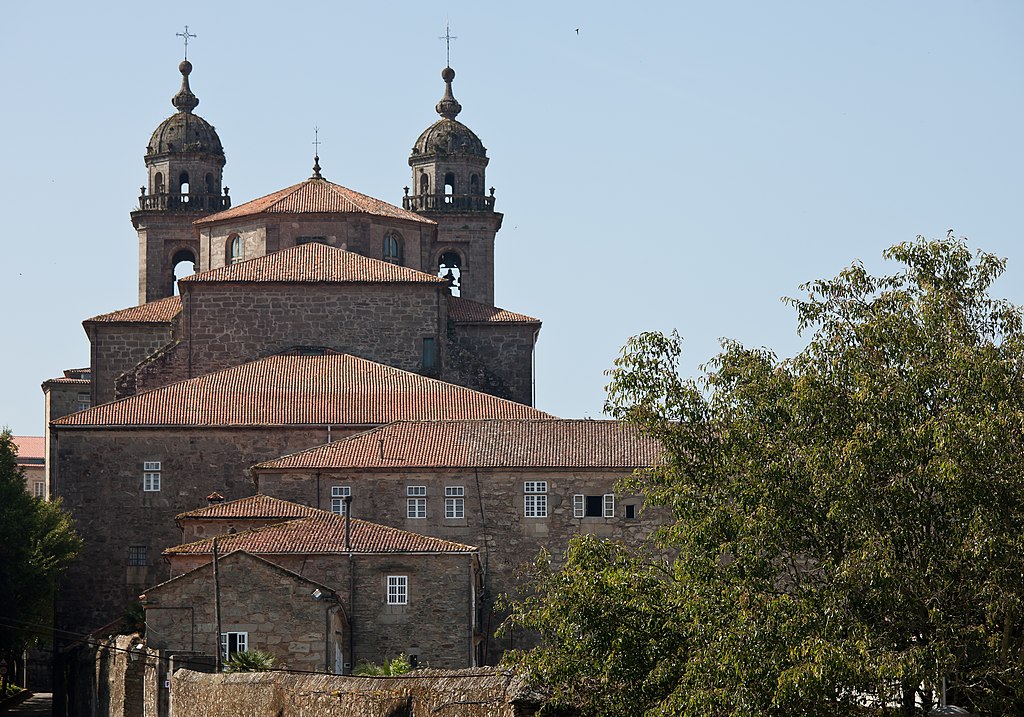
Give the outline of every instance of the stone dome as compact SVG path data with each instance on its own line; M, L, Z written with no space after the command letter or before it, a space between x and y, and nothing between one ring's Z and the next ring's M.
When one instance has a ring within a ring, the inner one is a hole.
M486 157L486 149L477 135L465 125L455 119L447 118L442 118L426 129L415 142L413 149L413 157L427 155L466 154L481 157Z
M173 153L194 152L218 155L223 155L224 151L219 137L213 126L200 116L182 111L167 118L156 128L150 140L147 150L147 155Z

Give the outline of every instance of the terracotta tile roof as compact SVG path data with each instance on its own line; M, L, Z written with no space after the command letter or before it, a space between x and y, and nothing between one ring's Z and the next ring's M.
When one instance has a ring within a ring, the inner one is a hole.
M175 519L226 519L249 518L294 518L307 516L324 512L315 508L260 494L235 500L207 506L177 515Z
M87 367L86 368L72 369L65 369L63 372L65 378L88 378L91 374L91 368Z
M320 178L312 178L265 196L208 216L196 221L194 225L207 225L225 220L262 214L337 213L358 213L430 224L436 223L414 213Z
M45 387L52 384L67 385L91 386L91 379L62 377L55 377L57 378L48 379L43 382L42 386Z
M299 425L370 426L400 420L424 420L503 417L512 418L547 418L551 416L528 406L349 355L337 354L318 356L273 356L183 381L66 416L51 422L54 427L79 426L182 426L231 427Z
M640 435L629 425L614 421L572 420L496 420L486 420L397 422L305 451L262 463L256 466L256 470L356 468L409 469L439 467L465 468L476 467L514 468L599 468L632 469L653 464L659 460L662 451L656 442Z
M179 282L191 283L200 282L220 282L349 283L395 283L446 284L445 280L436 276L332 247L319 243L313 242L282 250L265 256L183 277Z
M260 555L289 553L307 554L348 552L345 545L345 517L319 511L315 515L218 538L218 550L224 553L240 550ZM477 551L474 547L438 538L426 536L353 518L351 522L350 544L353 552L368 553L470 553ZM169 548L164 551L164 555L199 555L212 554L212 538Z
M144 304L104 314L87 319L84 323L94 322L119 323L166 323L171 321L181 312L181 300L179 296L173 296Z
M483 323L507 323L542 324L539 319L516 313L459 297L449 296L449 318L456 323L470 324Z
M37 464L45 459L45 438L33 436L12 436L18 455L18 465Z

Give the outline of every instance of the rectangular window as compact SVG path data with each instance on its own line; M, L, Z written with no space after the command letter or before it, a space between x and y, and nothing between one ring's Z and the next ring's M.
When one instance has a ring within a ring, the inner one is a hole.
M345 503L344 498L351 495L351 488L348 486L332 486L331 491L331 512L340 515L345 515Z
M392 605L404 605L408 603L408 577L404 575L389 575L387 578L387 604Z
M161 462L157 461L144 462L143 490L147 492L157 492L161 490Z
M424 370L435 370L438 366L436 340L431 337L423 338L422 349L422 366Z
M147 546L141 545L130 545L128 548L128 566L147 566Z
M36 498L45 498L45 482L41 481L35 481L33 485L33 493Z
M636 519L636 506L631 504L625 506L625 519Z
M221 632L221 656L224 661L229 661L237 652L243 652L248 650L248 632Z
M614 494L590 495L577 494L573 496L574 518L593 517L600 517L611 518L615 516L615 507Z
M445 486L445 519L459 519L464 518L465 514L464 507L464 486Z
M86 410L91 407L91 398L89 393L79 393L77 400L78 411Z
M547 485L547 481L526 481L524 484L524 517L529 518L546 518L548 514L548 506Z
M426 503L426 497L427 491L426 486L407 486L407 518L416 519L425 519L427 516Z

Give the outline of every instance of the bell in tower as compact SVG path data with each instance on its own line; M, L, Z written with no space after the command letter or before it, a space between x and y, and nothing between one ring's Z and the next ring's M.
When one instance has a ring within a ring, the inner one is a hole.
M199 243L192 226L192 221L230 207L228 188L222 188L222 172L226 159L221 142L213 126L193 111L200 101L191 91L188 80L193 65L186 59L178 65L182 78L181 88L171 101L177 112L161 122L152 135L146 150L147 186L141 188L138 207L130 216L139 236L139 302L144 303L174 295L175 268L190 262L197 269L200 254Z
M501 225L503 215L494 211L494 189L485 194L485 172L488 161L485 148L476 134L456 118L463 108L453 95L452 84L456 71L446 66L441 74L445 84L444 95L435 108L441 118L425 130L415 142L409 161L412 172L412 190L407 189L403 207L439 223L437 240L425 250L430 254L424 257L423 268L432 267L441 276L448 278L453 294L488 305L494 304L494 239Z

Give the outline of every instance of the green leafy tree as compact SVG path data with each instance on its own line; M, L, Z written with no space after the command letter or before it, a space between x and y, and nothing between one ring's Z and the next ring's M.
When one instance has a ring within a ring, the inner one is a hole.
M885 713L935 703L945 680L952 700L981 714L1024 714L1024 338L1021 308L990 296L990 286L1004 272L1005 260L971 250L951 234L942 240L901 243L884 254L903 267L891 276L873 276L858 262L833 279L805 284L806 298L786 300L796 309L798 330L810 333L807 347L790 360L728 340L695 380L679 377L679 336L648 333L631 339L611 372L607 410L663 443L664 462L629 479L624 489L645 492L650 505L670 508L673 518L654 538L661 561L581 538L571 546L561 571L539 565L536 596L515 608L510 623L539 630L545 641L537 650L511 657L552 690L556 705L573 706L585 714L776 715L857 714L868 704ZM644 688L631 706L614 697L622 669Z
M385 660L382 664L378 664L367 662L363 662L356 666L353 674L359 676L397 676L405 674L412 670L412 665L407 655L402 653L390 660Z
M30 496L26 490L26 481L22 470L17 464L17 453L10 431L5 428L0 434L0 653L12 666L24 648L48 635L52 619L52 599L60 574L77 554L81 546L70 517L57 502L47 502Z
M224 671L230 673L250 672L269 671L273 669L276 661L274 655L268 652L256 650L247 650L233 653L230 659L225 663Z

